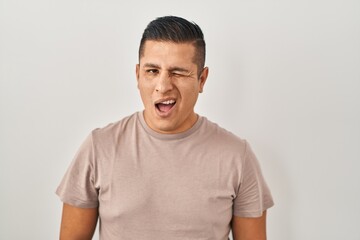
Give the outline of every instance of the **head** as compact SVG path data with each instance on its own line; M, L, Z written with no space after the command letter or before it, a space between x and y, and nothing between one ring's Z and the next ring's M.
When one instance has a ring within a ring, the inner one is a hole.
M193 126L197 119L194 109L199 93L202 92L208 73L208 68L204 67L205 57L205 43L201 29L194 23L192 23L182 18L170 16L159 18L151 22L145 30L140 44L139 53L139 63L136 67L136 72L139 90L145 109L144 114L145 120L149 127L158 132L163 133L177 133L185 131Z
M195 53L193 61L197 64L198 68L198 75L200 76L201 72L205 65L205 59L206 51L204 37L201 29L198 25L183 18L178 17L174 16L166 16L164 17L160 17L156 19L149 23L142 36L139 49L139 62L144 52L144 46L147 41L160 41L178 43L188 43L192 44L195 48Z

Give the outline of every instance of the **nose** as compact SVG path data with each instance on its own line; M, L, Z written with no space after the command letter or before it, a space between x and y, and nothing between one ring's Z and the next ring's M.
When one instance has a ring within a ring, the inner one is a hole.
M173 88L173 84L171 80L171 78L168 73L164 71L160 74L156 83L156 87L155 88L156 92L161 93L163 93L162 94L172 90Z

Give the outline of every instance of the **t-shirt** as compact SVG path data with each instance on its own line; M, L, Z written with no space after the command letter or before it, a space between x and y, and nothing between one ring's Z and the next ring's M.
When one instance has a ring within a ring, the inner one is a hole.
M223 240L228 239L232 215L243 217L259 217L267 209L273 205L272 197L263 177L257 160L248 143L200 115L197 121L188 131L176 134L163 134L153 131L145 122L142 112L138 112L106 127L93 130L81 146L56 192L63 202L81 208L99 208L100 230L100 239L104 240L181 239L206 239Z

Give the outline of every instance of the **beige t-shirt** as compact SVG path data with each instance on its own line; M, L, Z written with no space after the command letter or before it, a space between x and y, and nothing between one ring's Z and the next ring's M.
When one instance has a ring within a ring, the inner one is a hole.
M232 215L243 217L260 217L262 212L273 205L271 194L264 180L257 160L248 143L201 116L194 126L185 132L177 134L160 134L149 128L144 120L142 112L138 112L120 121L100 129L96 129L89 135L80 148L56 192L64 203L83 208L99 208L100 228L100 239L104 240L181 239L203 239L224 240L228 239Z

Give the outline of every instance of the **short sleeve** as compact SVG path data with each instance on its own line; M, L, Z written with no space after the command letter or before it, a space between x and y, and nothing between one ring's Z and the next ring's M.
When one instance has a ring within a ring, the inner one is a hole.
M72 162L69 167L56 191L56 193L60 198L63 202L76 207L85 208L94 208L98 207L98 191L95 186L95 158L92 135L91 133L85 140L76 154Z
M237 195L234 200L233 211L233 215L241 217L260 217L265 210L273 206L274 204L270 191L266 183L261 171L259 163L255 155L247 142L245 141L246 145L241 174L241 180Z

